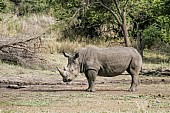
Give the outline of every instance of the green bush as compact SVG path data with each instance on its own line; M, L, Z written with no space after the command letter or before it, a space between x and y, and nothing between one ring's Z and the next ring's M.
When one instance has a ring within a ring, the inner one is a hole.
M8 0L0 0L0 12L4 13L11 12L14 10L14 4L13 4Z
M155 45L159 42L161 41L161 32L160 28L155 25L152 25L150 26L146 29L144 30L142 35L143 39L142 37L143 43L144 48L148 48L149 49L154 45Z

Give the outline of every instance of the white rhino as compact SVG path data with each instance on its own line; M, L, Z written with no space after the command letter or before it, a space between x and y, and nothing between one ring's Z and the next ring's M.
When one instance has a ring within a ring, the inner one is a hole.
M81 73L85 73L85 75L88 81L89 86L86 90L90 92L95 91L95 87L94 89L96 77L97 75L107 77L113 77L122 74L125 70L131 75L132 79L131 86L129 90L130 91L135 91L136 86L138 85L139 73L141 69L142 63L142 58L140 54L139 54L137 50L131 47L118 47L100 48L93 46L92 47L82 48L74 52L73 55L69 55L64 52L63 51L64 56L68 58L68 62L67 67L66 65L64 69L61 69L57 68L60 74L63 78L64 83L65 82L69 82L71 81Z

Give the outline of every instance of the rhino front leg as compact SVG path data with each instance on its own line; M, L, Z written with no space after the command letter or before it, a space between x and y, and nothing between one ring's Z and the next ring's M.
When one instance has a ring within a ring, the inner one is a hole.
M97 74L98 73L94 70L87 70L85 74L86 77L88 82L89 87L85 90L89 92L94 92L95 90L95 82Z

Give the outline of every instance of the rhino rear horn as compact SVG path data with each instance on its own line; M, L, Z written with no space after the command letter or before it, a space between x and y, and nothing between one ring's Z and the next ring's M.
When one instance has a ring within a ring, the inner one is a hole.
M65 57L69 58L70 56L70 55L66 53L64 51L62 52Z

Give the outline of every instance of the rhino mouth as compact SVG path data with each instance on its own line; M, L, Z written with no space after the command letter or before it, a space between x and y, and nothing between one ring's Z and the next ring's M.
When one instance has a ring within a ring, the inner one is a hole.
M63 82L71 82L73 80L69 79L63 79Z
M62 69L57 68L57 69L62 77L63 77L63 82L71 82L76 76L77 78L77 74L75 77L71 78L67 77L64 73L65 71Z

